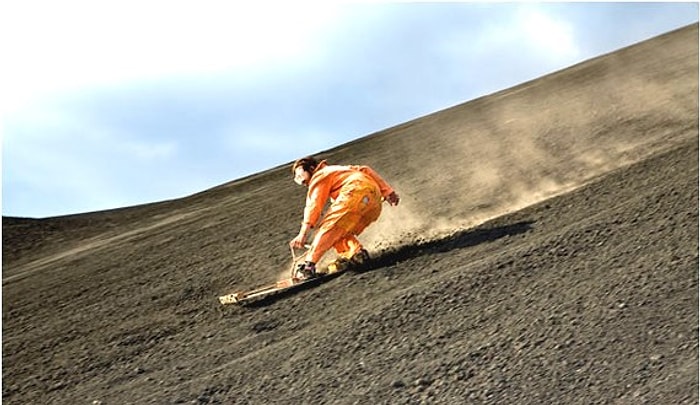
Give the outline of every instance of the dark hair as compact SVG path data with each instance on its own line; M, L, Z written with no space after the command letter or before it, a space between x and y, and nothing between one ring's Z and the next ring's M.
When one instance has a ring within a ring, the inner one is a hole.
M311 157L305 157L295 161L292 167L292 172L296 172L295 171L297 167L302 167L306 172L313 173L317 166L319 162L315 158Z

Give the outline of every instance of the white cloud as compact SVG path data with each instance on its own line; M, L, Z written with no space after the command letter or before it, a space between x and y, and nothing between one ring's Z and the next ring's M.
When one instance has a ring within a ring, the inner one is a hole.
M465 30L457 33L451 38L444 42L442 48L448 52L454 52L458 49L465 53L468 49L472 58L482 59L486 56L507 53L510 57L515 49L524 58L536 59L541 63L568 63L580 57L580 51L573 35L573 27L571 23L557 16L548 13L545 8L535 5L525 5L514 9L511 14L504 13L498 18L484 22L483 30L477 32Z
M584 59L584 55L574 35L574 25L576 21L559 16L548 5L530 4L520 4L504 9L500 7L498 13L486 14L487 18L480 19L478 23L465 25L447 33L436 46L442 60L446 61L441 66L446 70L440 77L442 83L447 76L452 89L458 89L452 93L444 92L457 98L456 102L494 92L536 78Z
M108 85L125 81L233 69L258 69L293 59L303 61L311 57L315 38L320 37L323 30L332 26L337 10L333 5L288 2L172 1L141 1L137 0L103 1L78 0L50 1L24 0L5 4L0 19L0 31L3 59L2 66L4 109L15 109L39 94L96 85Z
M31 209L54 214L61 213L62 205L75 204L69 211L103 209L126 204L134 204L133 196L129 197L133 190L141 188L136 180L137 176L145 183L162 169L175 166L174 161L179 150L177 142L133 138L133 134L129 134L85 120L64 110L49 108L45 109L37 108L29 115L18 116L11 122L12 126L3 138L3 204L11 213L21 211L23 215L37 215ZM34 195L45 195L44 201L35 201ZM158 187L151 186L147 192L157 192ZM142 193L140 198L148 198L147 193Z
M4 3L0 15L0 113L8 113L3 135L3 214L46 216L134 204L192 193L245 174L241 170L257 171L338 145L343 141L541 76L639 37L641 16L662 15L668 5L653 5L641 14L639 5L577 6L528 3L441 6L436 4L344 4L340 3L130 0L71 0L55 1L23 0ZM599 44L594 54L582 55L594 38ZM673 11L677 21L685 21L688 12ZM602 27L591 28L590 22L602 20Z
M85 156L86 152L91 154L95 151L88 151L89 147L82 149L79 143L65 139L56 139L49 141L16 143L12 148L12 153L3 156L3 205L12 212L20 212L24 215L38 215L61 210L61 204L71 205L70 210L91 210L113 206L124 200L110 183L104 172L110 170L109 161L102 156ZM36 195L43 196L38 202ZM102 160L102 165L94 163Z
M541 10L533 8L524 8L518 12L515 32L522 35L521 40L528 44L539 53L557 61L562 60L572 60L580 56L580 52L573 38L573 28L571 24L562 19L548 14Z

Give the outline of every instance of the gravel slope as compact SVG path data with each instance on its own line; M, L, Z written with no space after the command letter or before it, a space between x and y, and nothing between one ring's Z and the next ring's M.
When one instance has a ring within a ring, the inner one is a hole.
M3 402L8 404L281 403L649 403L698 403L698 28L696 24L524 84L390 128L318 155L335 163L369 163L397 187L404 200L398 208L386 207L382 219L363 236L374 258L366 271L344 274L317 287L247 307L220 307L216 296L273 280L289 265L288 241L297 233L305 191L293 184L286 165L185 198L142 206L56 218L32 219L3 217Z

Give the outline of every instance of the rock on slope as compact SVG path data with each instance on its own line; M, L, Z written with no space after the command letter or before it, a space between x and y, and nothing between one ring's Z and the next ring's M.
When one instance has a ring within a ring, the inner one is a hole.
M215 297L231 289L274 279L288 264L287 241L296 233L304 192L290 182L288 167L280 167L179 200L110 211L36 220L3 217L3 402L10 403L558 403L698 403L698 25L694 25L510 89L418 119L320 154L334 162L372 164L404 194L404 204L387 212L366 237L375 257L367 272L344 275L322 286L248 308L220 308Z

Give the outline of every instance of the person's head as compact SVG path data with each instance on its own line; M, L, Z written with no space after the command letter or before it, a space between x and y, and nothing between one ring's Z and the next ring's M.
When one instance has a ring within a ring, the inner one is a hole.
M313 173L317 167L319 162L315 158L311 157L307 157L296 160L292 167L292 171L294 175L294 180L297 184L302 185L308 185L310 180Z

